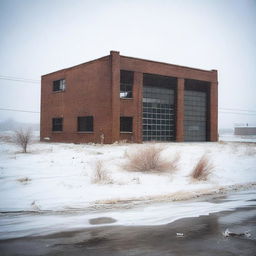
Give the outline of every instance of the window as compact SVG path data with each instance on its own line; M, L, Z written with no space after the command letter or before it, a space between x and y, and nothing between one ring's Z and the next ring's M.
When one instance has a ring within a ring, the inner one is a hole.
M64 91L66 86L66 82L65 79L61 79L59 80L53 81L53 91L55 92L60 91Z
M77 122L78 131L83 132L93 132L93 116L84 116L82 117L78 117Z
M121 70L120 73L120 98L132 98L133 96L133 76L135 74L131 71L127 71Z
M131 132L133 131L132 127L133 125L133 118L131 117L120 117L120 132Z
M52 121L52 131L63 131L63 118L53 118Z
M176 119L175 96L176 92L175 89L177 82L176 78L164 76L149 74L143 74L143 119L142 117L143 125L143 141L174 141L176 134Z

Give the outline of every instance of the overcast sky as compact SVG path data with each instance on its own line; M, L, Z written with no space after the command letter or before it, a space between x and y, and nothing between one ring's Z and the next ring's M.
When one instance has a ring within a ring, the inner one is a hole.
M90 0L0 0L0 108L34 111L40 111L40 77L44 74L91 60L109 54L110 50L117 50L122 55L148 59L209 70L217 69L219 73L219 127L232 127L234 123L243 123L256 124L256 0L131 0ZM39 113L25 113L0 110L0 120L11 118L25 122L39 122ZM6 77L33 79L33 83L7 80Z

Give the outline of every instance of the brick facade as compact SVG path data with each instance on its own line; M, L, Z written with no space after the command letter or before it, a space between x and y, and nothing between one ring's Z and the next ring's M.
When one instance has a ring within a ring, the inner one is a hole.
M120 140L124 140L141 143L142 141L142 106L143 84L143 74L154 74L173 77L177 78L176 101L176 141L184 141L184 84L186 79L190 79L208 82L210 86L209 91L209 116L208 141L217 141L217 128L218 89L217 70L208 71L169 64L135 58L122 56L117 51L111 51L110 55L82 64L55 72L42 76L41 87L41 130L40 134L41 140L47 140L59 142L63 142L86 143L91 142L100 143L103 139L102 135L104 134L104 143L112 143ZM120 70L134 71L133 90L133 97L130 99L120 99ZM93 132L77 132L77 116L93 116ZM133 117L133 129L132 133L120 133L120 116L126 116ZM65 79L66 83L66 87L64 91L53 92L53 80ZM52 131L52 118L63 117L63 131Z

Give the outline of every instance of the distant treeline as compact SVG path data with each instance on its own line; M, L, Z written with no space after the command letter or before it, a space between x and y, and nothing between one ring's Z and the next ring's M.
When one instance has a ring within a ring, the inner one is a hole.
M40 129L40 125L37 123L38 124L32 123L26 123L18 122L12 119L7 119L9 120L1 121L0 122L0 131L4 131L15 130L22 128L30 128L36 131L38 131Z

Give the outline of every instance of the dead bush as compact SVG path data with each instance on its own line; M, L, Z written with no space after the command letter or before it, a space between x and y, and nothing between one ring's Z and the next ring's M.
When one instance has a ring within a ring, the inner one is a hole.
M208 157L205 155L203 155L199 160L193 169L192 174L191 172L191 177L196 180L205 181L207 180L209 176L212 172L214 167L210 162Z
M25 178L20 178L16 180L21 183L26 185L28 183L32 180L31 179L27 177L23 177Z
M92 183L97 184L112 184L113 182L104 166L102 161L98 160L95 164L94 170L93 172Z
M27 153L27 148L30 143L31 145L32 139L32 131L29 127L28 129L20 129L15 131L13 141L15 144L21 148L23 153Z
M179 155L175 155L177 156L172 160L169 160L169 161L162 158L161 154L164 149L164 146L150 145L145 146L145 147L130 154L126 152L126 156L128 159L128 161L124 167L128 170L132 171L147 172L159 172L172 171L176 170L178 161L179 161Z

